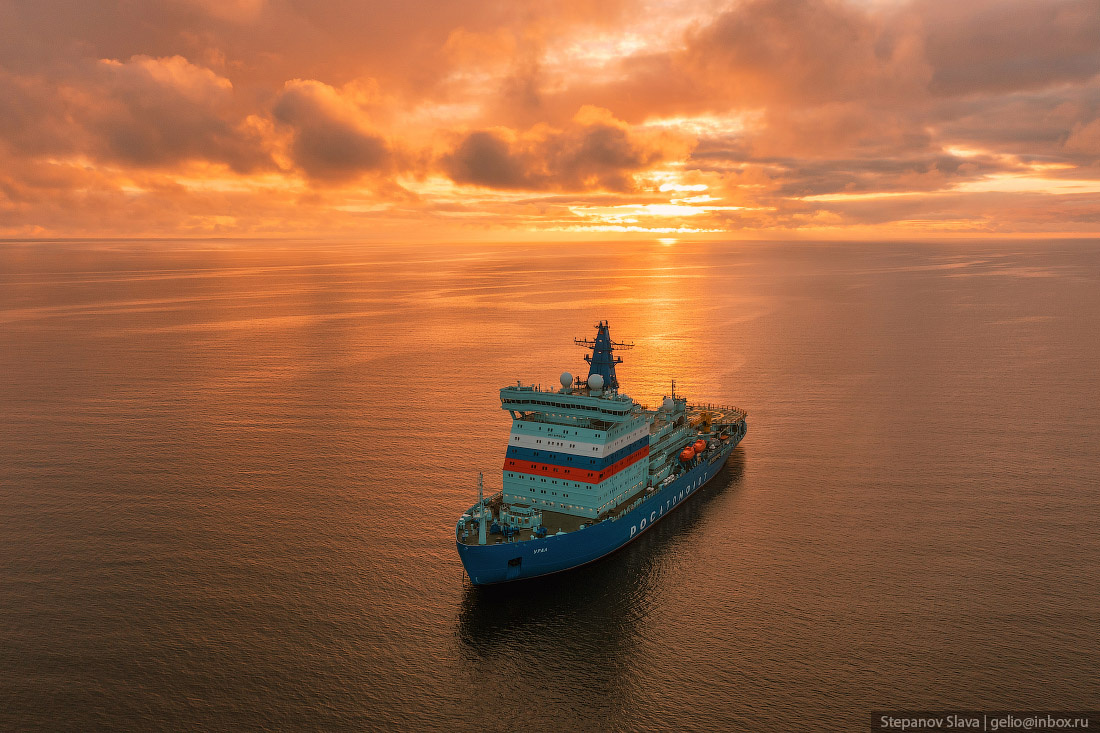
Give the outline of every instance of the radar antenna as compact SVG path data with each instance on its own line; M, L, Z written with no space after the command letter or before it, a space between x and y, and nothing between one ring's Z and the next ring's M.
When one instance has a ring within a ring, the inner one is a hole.
M604 388L617 390L619 386L615 371L615 365L622 363L622 358L614 355L614 349L626 350L634 347L634 343L626 343L614 342L610 339L608 322L602 319L596 326L597 332L595 339L575 339L576 345L592 349L592 353L585 356L585 360L590 364L589 378L594 374L599 374L603 379Z

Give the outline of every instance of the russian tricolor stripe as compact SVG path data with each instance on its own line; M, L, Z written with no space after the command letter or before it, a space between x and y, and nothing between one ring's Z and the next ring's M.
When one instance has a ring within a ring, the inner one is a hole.
M503 470L528 475L554 478L583 483L595 484L608 479L612 476L649 455L648 441L641 448L609 465L602 469L557 465L547 462L530 461L517 458L505 458Z

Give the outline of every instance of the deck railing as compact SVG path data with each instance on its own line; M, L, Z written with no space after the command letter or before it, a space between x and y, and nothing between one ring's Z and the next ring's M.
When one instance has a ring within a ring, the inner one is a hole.
M714 403L697 403L695 404L688 404L684 406L687 411L701 411L731 413L740 416L739 420L747 416L747 411L734 406L713 404Z

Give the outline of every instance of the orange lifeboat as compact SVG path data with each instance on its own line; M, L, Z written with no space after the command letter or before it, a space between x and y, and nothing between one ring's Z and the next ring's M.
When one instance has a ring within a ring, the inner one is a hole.
M689 445L680 453L680 461L687 462L693 459L695 455L695 451L693 447Z
M707 446L706 442L702 439L698 439L694 444L694 449L695 453L700 454L705 451Z

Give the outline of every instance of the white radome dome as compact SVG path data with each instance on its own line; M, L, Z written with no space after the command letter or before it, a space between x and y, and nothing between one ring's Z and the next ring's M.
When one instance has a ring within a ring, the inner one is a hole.
M604 378L599 374L591 374L588 379L588 385L590 389L599 390L603 388L604 384Z
M670 413L674 408L674 400L670 397L665 397L662 404L662 408Z
M572 384L573 378L572 374L566 371L561 374L560 378L560 382L563 388L568 388Z

